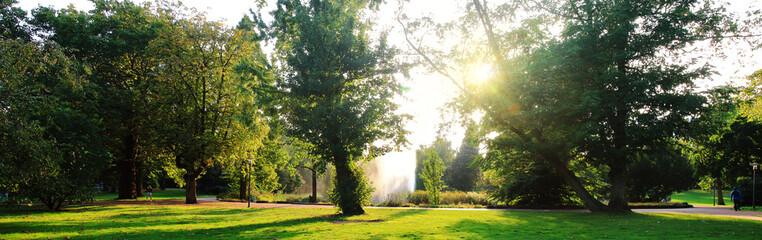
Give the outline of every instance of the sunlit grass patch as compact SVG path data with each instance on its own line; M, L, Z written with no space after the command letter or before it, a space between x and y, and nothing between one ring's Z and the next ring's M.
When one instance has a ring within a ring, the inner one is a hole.
M685 239L714 239L722 237L731 237L735 239L755 239L762 231L759 221L711 216L668 214L609 214L542 212L428 210L414 209L368 209L365 215L346 217L336 215L336 209L292 208L262 209L167 206L103 206L67 207L64 211L55 213L17 208L0 212L0 239L40 239L69 237L79 239L259 239L395 239L423 238L428 239L535 239L539 238L648 239L678 238Z
M158 200L181 199L185 199L185 195L186 193L185 189L171 189L169 188L165 190L161 190L155 189L153 191L153 200ZM106 201L117 200L118 194L116 193L103 193L96 196L96 201ZM145 191L143 196L136 199L119 199L119 201L135 201L139 200L142 201L146 200ZM205 195L197 195L197 198L208 197L217 197L214 195Z
M688 202L689 204L696 205L711 206L717 201L717 197L713 195L712 191L696 190L689 190L680 193L676 193L671 196L673 202ZM723 193L725 202L731 206L732 206L732 202L730 202L729 196L731 191L724 191Z

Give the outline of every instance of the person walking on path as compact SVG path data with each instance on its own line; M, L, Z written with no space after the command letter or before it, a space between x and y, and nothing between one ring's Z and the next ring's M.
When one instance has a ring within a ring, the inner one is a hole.
M734 204L734 208L733 206L734 211L739 211L741 206L740 207L741 193L735 187L734 190L731 192L730 197Z
M152 202L152 189L151 185L148 185L146 189L147 194L146 195L146 201L149 201L149 197L151 202Z

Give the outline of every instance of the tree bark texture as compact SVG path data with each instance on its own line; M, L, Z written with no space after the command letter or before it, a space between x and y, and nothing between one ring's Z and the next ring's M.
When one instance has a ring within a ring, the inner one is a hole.
M720 181L716 181L716 185L717 197L717 205L726 205L724 201L722 187L722 185Z
M185 178L186 186L186 204L196 204L198 203L197 199L196 188L196 180L197 174L187 174L183 177Z
M239 199L245 200L247 199L248 185L246 181L246 176L244 175L243 174L239 182Z
M137 197L136 187L134 179L135 179L136 171L135 162L127 159L122 160L117 163L120 172L119 191L118 189L119 194L118 199L136 199Z
M356 180L357 176L353 173L346 158L339 158L335 160L336 178L336 185L333 191L339 191L339 201L336 203L344 215L360 215L365 213L359 200L359 196L355 196L355 190L359 187Z
M123 159L120 159L117 163L120 174L119 185L119 199L136 199L138 196L136 180L137 172L136 155L137 157L137 143L132 134L127 134L124 139L124 148L122 149L123 155Z

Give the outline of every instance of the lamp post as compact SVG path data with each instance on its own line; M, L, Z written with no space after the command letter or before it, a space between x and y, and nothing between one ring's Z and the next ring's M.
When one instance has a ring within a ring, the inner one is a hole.
M250 170L252 161L252 157L249 156L247 159L248 159L247 176L247 194L246 192L247 200L247 206L249 209L251 204L251 200L250 191L251 193L250 186Z
M752 164L753 168L753 175L752 188L753 186L752 193L753 198L752 201L752 208L754 211L755 207L756 199L755 200L756 192L755 188L756 186L756 170L758 169L759 163L755 162Z

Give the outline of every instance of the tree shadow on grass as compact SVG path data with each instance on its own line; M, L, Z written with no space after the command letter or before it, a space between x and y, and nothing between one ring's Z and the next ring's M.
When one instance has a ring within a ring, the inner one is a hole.
M502 215L500 220L492 221L463 220L447 228L448 232L453 233L487 239L553 239L564 238L621 239L662 239L666 238L691 239L713 239L725 237L731 237L735 239L755 239L756 234L762 233L759 222L748 220L730 219L696 216L686 216L666 214L642 214L638 213L626 214L570 213L525 213L507 212Z
M108 238L123 238L125 233L130 233L132 237L140 237L139 233L145 229L157 226L173 228L182 228L183 224L194 228L198 228L197 224L217 224L229 221L225 216L234 216L238 215L250 216L264 210L262 209L205 208L192 208L185 211L176 208L172 209L148 207L144 208L107 206L109 207L89 206L74 212L31 212L27 211L11 213L8 217L19 218L0 225L0 235L11 234L32 234L77 233L77 236L91 235L95 237L100 236L108 236ZM110 234L90 234L102 230L115 230ZM59 216L40 216L38 214L26 214L28 213L48 213ZM116 214L103 214L115 210ZM74 213L79 216L66 216ZM23 238L35 238L31 235ZM50 217L56 218L50 222ZM88 215L83 218L82 214Z
M398 212L382 218L388 221L396 220L401 218L408 217L425 213L425 211L430 211L432 210L418 209L408 209L404 210L394 210ZM376 211L383 211L387 209L385 209L379 209Z

